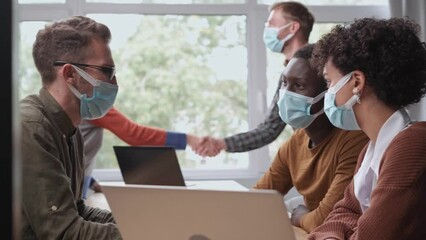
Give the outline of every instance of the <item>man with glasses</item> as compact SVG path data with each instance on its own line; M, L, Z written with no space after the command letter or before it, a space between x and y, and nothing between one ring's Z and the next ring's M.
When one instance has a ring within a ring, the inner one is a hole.
M20 103L21 115L22 180L22 207L21 226L23 239L123 239L114 221L112 214L108 211L86 206L82 198L84 170L83 139L78 126L82 119L95 119L104 116L112 107L118 91L113 58L109 46L111 35L110 30L104 25L86 17L78 16L49 23L38 32L33 47L33 56L35 64L41 76L42 86L39 94L26 96Z
M314 17L304 5L298 2L287 1L285 2L277 2L270 6L270 13L266 23L263 35L265 46L271 51L284 54L285 59L284 64L285 67L296 51L308 43L309 38L314 22ZM281 80L278 80L276 91L264 121L255 128L247 132L237 134L224 138L216 138L209 136L203 137L203 144L195 151L199 154L205 156L215 156L222 150L229 152L244 152L256 149L266 145L277 139L284 129L286 125L279 117L277 102L279 98L279 90L282 84Z

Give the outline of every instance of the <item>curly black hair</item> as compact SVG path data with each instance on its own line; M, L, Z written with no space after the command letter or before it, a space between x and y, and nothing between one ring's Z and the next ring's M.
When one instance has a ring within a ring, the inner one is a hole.
M313 50L315 46L315 44L309 43L311 44L306 44L306 45L299 49L294 53L293 58L302 58L308 60L312 57Z
M309 43L311 44L307 44L299 49L294 53L293 58L300 58L304 59L308 61L311 59L315 45L316 44ZM322 75L319 75L320 81L320 86L323 88L319 89L319 90L323 91L327 89L327 85L325 80ZM313 67L310 61L309 63L311 66L312 70L316 70L315 69L314 65Z
M348 26L338 25L333 28L331 32L323 36L316 44L311 61L312 65L322 74L324 66L328 60L344 75L354 70L360 70L365 74L366 80L366 84L372 88L374 92L381 101L388 106L397 109L404 107L410 104L419 102L426 92L426 50L424 44L420 40L418 36L420 29L419 25L409 18L398 18L382 19L368 18L358 19Z

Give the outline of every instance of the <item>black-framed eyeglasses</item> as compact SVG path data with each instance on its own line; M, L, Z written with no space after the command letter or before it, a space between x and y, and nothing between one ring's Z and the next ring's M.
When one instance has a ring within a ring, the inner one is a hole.
M54 66L61 66L67 64L69 64L81 67L87 67L99 70L100 71L107 75L109 78L109 80L112 80L114 77L116 73L116 71L115 67L103 66L93 65L81 63L77 63L64 61L55 61L54 64Z

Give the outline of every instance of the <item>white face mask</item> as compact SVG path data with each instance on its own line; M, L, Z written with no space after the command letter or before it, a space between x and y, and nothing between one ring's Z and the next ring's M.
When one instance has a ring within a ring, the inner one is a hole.
M112 107L114 103L118 90L118 85L108 83L98 80L94 78L83 70L74 65L72 65L79 75L84 79L94 86L93 91L92 97L88 98L86 94L82 94L73 86L68 84L69 88L76 97L80 99L80 110L81 118L90 120L99 118L104 116Z
M266 47L272 51L274 52L281 53L283 50L284 44L294 36L294 33L290 33L281 40L277 38L280 30L283 29L287 28L291 26L292 22L289 23L279 28L267 27L265 27L263 35L263 39Z
M335 101L336 95L339 90L351 79L353 72L351 72L341 78L334 86L329 88L325 95L324 106L324 110L328 118L333 125L339 128L347 130L361 130L357 122L355 115L353 111L353 105L356 103L357 95L353 95L344 105L340 106L336 106Z
M322 108L319 112L312 114L310 113L312 105L322 100L326 91L323 92L313 98L289 91L285 89L280 89L279 94L280 97L278 103L279 110L279 114L282 120L294 128L306 128L320 115L324 113L324 111Z

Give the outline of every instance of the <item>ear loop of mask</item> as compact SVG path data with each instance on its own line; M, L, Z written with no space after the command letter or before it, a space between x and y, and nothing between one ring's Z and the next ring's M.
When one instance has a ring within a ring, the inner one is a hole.
M334 94L335 94L350 80L352 76L353 72L349 72L351 73L346 74L342 79L333 86L328 89L329 93Z
M280 30L288 28L293 22L290 22L286 24L285 25L278 28L278 31L280 31Z
M311 104L314 104L320 101L324 96L327 91L323 91L323 92L319 94L315 97L309 100L310 105Z
M314 98L309 101L309 102L311 105L311 106L316 103L320 101L324 96L327 91L324 91L318 95ZM315 113L311 115L315 117L313 118L317 118L320 115L324 113L324 106L321 110L316 113Z
M290 91L286 89L282 89L283 92L287 92L287 94L303 97L301 98L308 98L307 102L312 105L318 102L323 98L327 91L324 91L313 98L309 97L309 98L303 95L296 93ZM321 110L316 113L315 113L310 116L313 116L315 118L324 113L324 108L321 109ZM280 94L281 96L281 93Z
M90 75L78 67L74 65L71 66L77 71L77 73L92 85L95 86L99 86L101 81L94 78ZM68 83L67 83L71 91L80 99L81 99L85 96L87 96L87 94L82 94L72 85Z
M288 33L287 36L286 36L281 40L280 41L285 43L291 38L294 36L294 33ZM289 23L278 29L278 33L281 29L289 28L287 27L289 26L294 22L289 22Z
M331 88L329 88L329 90L331 94L335 94L351 79L353 72L353 71L344 76L336 85ZM357 102L358 96L359 95L354 94L346 103L341 106L343 108L347 109L351 109L353 105Z
M78 72L78 74L91 84L94 86L99 86L100 84L100 80L98 80L94 78L90 75L80 68L74 65L71 66Z

